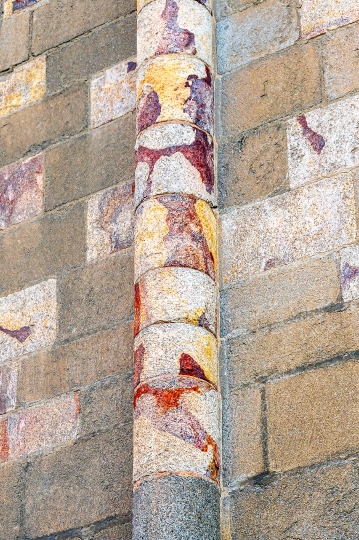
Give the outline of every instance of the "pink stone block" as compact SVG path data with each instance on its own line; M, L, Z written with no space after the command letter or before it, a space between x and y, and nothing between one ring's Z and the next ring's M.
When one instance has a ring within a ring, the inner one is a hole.
M357 0L302 0L300 9L302 34L304 38L311 38L344 25L349 24L359 19L359 6Z
M3 414L15 408L18 372L16 367L4 365L2 367L0 364L0 414Z
M0 230L3 230L11 226L43 213L44 206L43 202L44 194L44 160L43 155L38 155L20 163L12 164L0 170Z

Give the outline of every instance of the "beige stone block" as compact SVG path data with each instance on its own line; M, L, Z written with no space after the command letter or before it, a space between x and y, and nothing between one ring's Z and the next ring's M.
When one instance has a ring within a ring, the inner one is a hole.
M341 279L343 300L346 302L359 298L359 245L353 245L341 250L340 254L341 260Z
M22 62L28 58L29 24L29 14L27 11L7 20L4 20L0 26L0 48L1 52L0 63L0 71L8 69L12 66Z
M300 13L302 36L305 38L310 38L334 29L341 26L351 23L359 19L359 8L357 0L324 0L302 0Z
M355 241L356 231L354 186L351 176L342 174L336 177L325 179L311 185L307 185L275 197L240 208L232 209L221 217L221 239L220 243L223 283L236 282L245 275L267 270L306 257L340 248Z

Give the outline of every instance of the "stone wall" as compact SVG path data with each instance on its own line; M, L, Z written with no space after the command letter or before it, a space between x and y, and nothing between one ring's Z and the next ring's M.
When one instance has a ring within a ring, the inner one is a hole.
M221 307L223 418L223 500L222 531L225 539L354 539L358 533L359 514L356 502L359 490L358 450L359 446L358 354L357 319L359 312L358 183L359 101L359 10L357 2L344 0L300 1L265 0L261 2L229 1L217 4L218 92L218 172L220 217Z
M45 539L107 540L131 538L132 470L133 198L135 125L136 31L135 3L131 0L85 0L17 1L6 0L3 5L0 27L0 469L0 540Z

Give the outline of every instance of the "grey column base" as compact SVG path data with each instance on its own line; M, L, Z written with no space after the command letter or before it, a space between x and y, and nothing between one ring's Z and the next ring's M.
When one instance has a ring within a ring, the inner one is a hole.
M173 475L147 481L141 486L135 490L133 502L133 540L220 540L220 498L219 489L212 483L201 478L177 476Z

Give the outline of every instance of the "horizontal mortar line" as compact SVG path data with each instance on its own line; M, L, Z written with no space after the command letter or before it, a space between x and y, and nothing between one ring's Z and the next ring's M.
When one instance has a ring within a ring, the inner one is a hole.
M136 131L136 143L135 150L137 150L139 146L143 146L139 144L137 145L138 140L141 135L148 130L157 126L161 126L167 124L177 124L188 125L204 133L209 136L212 141L214 141L214 135L207 131L203 128L187 120L183 119L169 119L167 120L157 121L138 132ZM137 99L136 110L138 105L138 100ZM164 148L171 147L169 146Z
M214 76L214 66L207 63L202 57L189 53L185 51L176 51L172 52L159 54L155 54L151 56L144 58L141 63L139 61L137 66L138 70L142 68L146 70L148 64L158 59L161 59L168 56L174 57L178 57L178 56L197 60L204 64L210 71L212 76ZM215 59L212 54L213 63ZM157 1L153 0L151 1Z
M167 472L162 472L150 474L145 476L140 479L133 482L133 491L137 490L137 489L148 482L159 480L159 479L171 476L178 476L186 478L196 478L204 480L211 484L216 486L219 490L219 484L207 476L196 473L183 471L172 471Z
M164 321L160 320L162 321L156 321L143 327L139 331L134 337L137 338L138 335L144 330L153 326L155 326L161 324L187 324L192 326L201 328L208 331L210 333L217 339L218 339L217 334L211 331L210 331L203 327L189 322L181 321Z
M179 266L160 266L148 269L143 273L134 281L134 285L136 285L145 277L150 273L158 273L159 270L172 270L181 269L192 271L205 276L216 286L214 287L218 287L218 285L217 280L212 279L207 273L197 269L191 268L193 267ZM135 245L136 248L136 242L134 245Z
M205 383L219 394L219 390L217 385L210 381L206 379L202 379L198 377L191 375L184 375L179 373L175 374L165 373L167 374L162 374L147 378L142 381L136 386L134 388L134 394L136 394L137 390L141 387L154 381L169 380L185 378L196 381L200 381L201 383ZM179 383L175 388L180 388L182 387ZM183 388L188 388L184 386L183 386ZM188 387L189 390L192 388Z
M202 201L207 204L212 211L216 209L216 206L212 206L210 202L202 197L196 195L192 193L181 192L177 191L177 192L164 191L160 193L155 193L143 199L135 208L135 215L138 209L147 202L153 199L157 199L163 196L180 196L184 198L189 198ZM216 219L216 225L218 222L219 217L214 211L213 213ZM0 233L1 235L1 230Z

